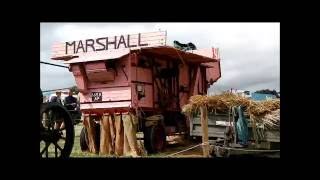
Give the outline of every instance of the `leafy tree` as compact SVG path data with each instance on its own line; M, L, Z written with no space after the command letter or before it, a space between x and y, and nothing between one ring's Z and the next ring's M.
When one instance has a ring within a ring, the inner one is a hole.
M78 94L79 92L78 88L76 87L78 86L72 86L71 88L72 92L75 92L73 93Z

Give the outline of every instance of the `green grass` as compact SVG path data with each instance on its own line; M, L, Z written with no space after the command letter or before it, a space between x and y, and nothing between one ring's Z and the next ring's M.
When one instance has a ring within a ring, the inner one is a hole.
M74 126L75 128L75 136L73 148L70 157L74 158L120 158L119 157L112 155L101 155L87 152L83 152L81 151L80 142L80 133L83 126L81 123L79 124ZM142 156L142 158L165 158L169 155L174 153L185 149L191 146L195 145L195 143L189 143L191 142L184 143L174 143L175 141L172 141L174 144L168 144L164 152L154 154L150 154L145 156ZM202 151L200 147L194 149L174 156L174 158L187 157L201 157ZM51 153L49 153L49 156L53 157L54 155L54 146L50 144ZM121 158L126 158L131 156L122 156ZM44 143L42 146L40 143L40 147L44 147ZM143 143L143 141L142 141L138 143Z
M80 142L80 134L82 127L83 127L81 123L79 124L74 126L75 128L75 136L73 149L71 154L70 157L87 157L85 158L94 157L103 157L98 155L97 154L84 152L81 151Z

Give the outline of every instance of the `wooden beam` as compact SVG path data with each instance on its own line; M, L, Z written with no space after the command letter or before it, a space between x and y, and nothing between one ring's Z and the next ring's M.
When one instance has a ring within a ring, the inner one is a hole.
M152 58L151 61L151 67L152 81L152 96L153 108L155 108L155 98L154 100L155 93L154 82L155 84L154 79L155 79L154 76L154 58Z
M195 70L194 68L193 76L191 78L191 82L189 94L189 97L193 95L195 86L196 84L196 80L199 68L199 66L196 66Z
M206 68L204 68L200 66L201 77L202 87L202 92L203 94L207 94L207 90L206 75Z
M200 107L201 117L201 123L203 135L202 136L202 143L205 144L201 147L203 147L203 156L206 157L210 157L209 150L210 145L209 147L208 129L208 119L207 108L206 106L202 106Z
M144 52L143 54L150 57L157 58L163 60L167 60L180 62L182 61L178 59L168 55L164 55L147 52Z

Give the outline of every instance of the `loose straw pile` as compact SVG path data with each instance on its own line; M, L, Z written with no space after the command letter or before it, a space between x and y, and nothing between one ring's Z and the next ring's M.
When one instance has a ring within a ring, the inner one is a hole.
M191 115L192 113L197 112L200 106L205 106L209 109L213 110L214 109L227 112L231 108L235 106L240 106L240 105L244 106L246 110L252 117L257 122L263 123L268 128L276 128L280 127L280 100L276 99L273 100L257 101L250 100L249 98L242 97L238 95L230 93L224 93L224 94L212 96L208 96L196 95L189 98L189 104L187 104L182 108L182 112L187 115Z

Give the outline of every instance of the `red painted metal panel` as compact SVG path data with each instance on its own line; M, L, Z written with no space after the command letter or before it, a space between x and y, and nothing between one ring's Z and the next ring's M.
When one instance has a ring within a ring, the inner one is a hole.
M92 102L92 99L91 92L102 92L102 101L118 101L131 100L131 87L116 87L112 88L105 88L89 89L88 92L90 93L83 95L85 94L80 93L80 103L87 103Z
M172 60L176 60L185 63L201 63L212 62L217 61L211 57L205 56L201 54L197 54L189 52L182 51L169 46L163 46L161 47L157 47L143 48L140 50L139 51L143 54L151 54L154 56L165 57L163 56L168 57ZM212 53L212 48L211 51Z
M179 101L180 99L179 105L180 103L180 108L181 108L186 104L188 103L189 95L188 93L179 93Z
M144 68L136 67L132 67L131 76L131 81L136 81L143 82L152 83L152 71L153 70Z
M82 104L80 105L80 109L83 110L102 109L104 109L108 110L106 109L117 108L123 108L130 107L131 105L131 101L126 101L124 102L114 102L102 103L98 103Z
M98 62L94 62L86 63L85 66L86 70L94 70L99 69L106 70L105 62L103 61L96 61Z
M180 74L179 75L179 80L180 86L183 86L188 88L189 84L189 67L187 66L180 66L179 69Z
M74 75L75 81L80 92L85 93L87 92L87 80L84 69L81 68L81 64L77 64L75 65L71 65L71 71L72 71Z
M217 60L216 62L202 63L209 66L213 66L211 68L207 68L206 71L206 79L211 85L218 80L221 76L220 58L220 54L218 49L216 48L212 48L211 54L212 54L211 56Z
M139 106L140 107L148 107L152 108L153 106L153 97L152 99L153 94L152 89L152 85L144 85L145 91L145 97L144 97L139 100L138 101L138 97L137 92L135 86L136 88L136 83L133 83L132 96L133 106L135 107Z
M221 74L220 61L218 62L207 63L209 64L214 67L212 68L207 68L206 71L206 77L207 81L211 84L217 81L221 76Z
M124 86L128 86L129 81L128 80L127 78L131 78L129 76L129 56L127 56L120 59L118 59L115 61L116 67L116 72L114 71L110 71L114 73L114 78L112 81L108 81L108 79L104 80L102 80L108 76L103 77L101 77L102 81L98 82L95 82L90 79L89 83L88 84L88 88L101 88L105 87ZM99 74L99 72L102 69L98 69L98 71L95 70L94 67L98 68L100 67L100 68L104 66L104 61L98 61L98 63L94 62L87 62L87 68L91 69L92 70L88 72L97 72L96 75L97 76L101 75L103 76L103 74Z
M114 81L115 77L115 73L114 70L96 70L92 71L87 71L87 76L89 81L94 82L103 82Z
M112 69L106 69L105 63L104 61L101 61L97 62L93 62L85 63L86 73L89 81L94 82L102 82L113 81L115 78L115 71Z

